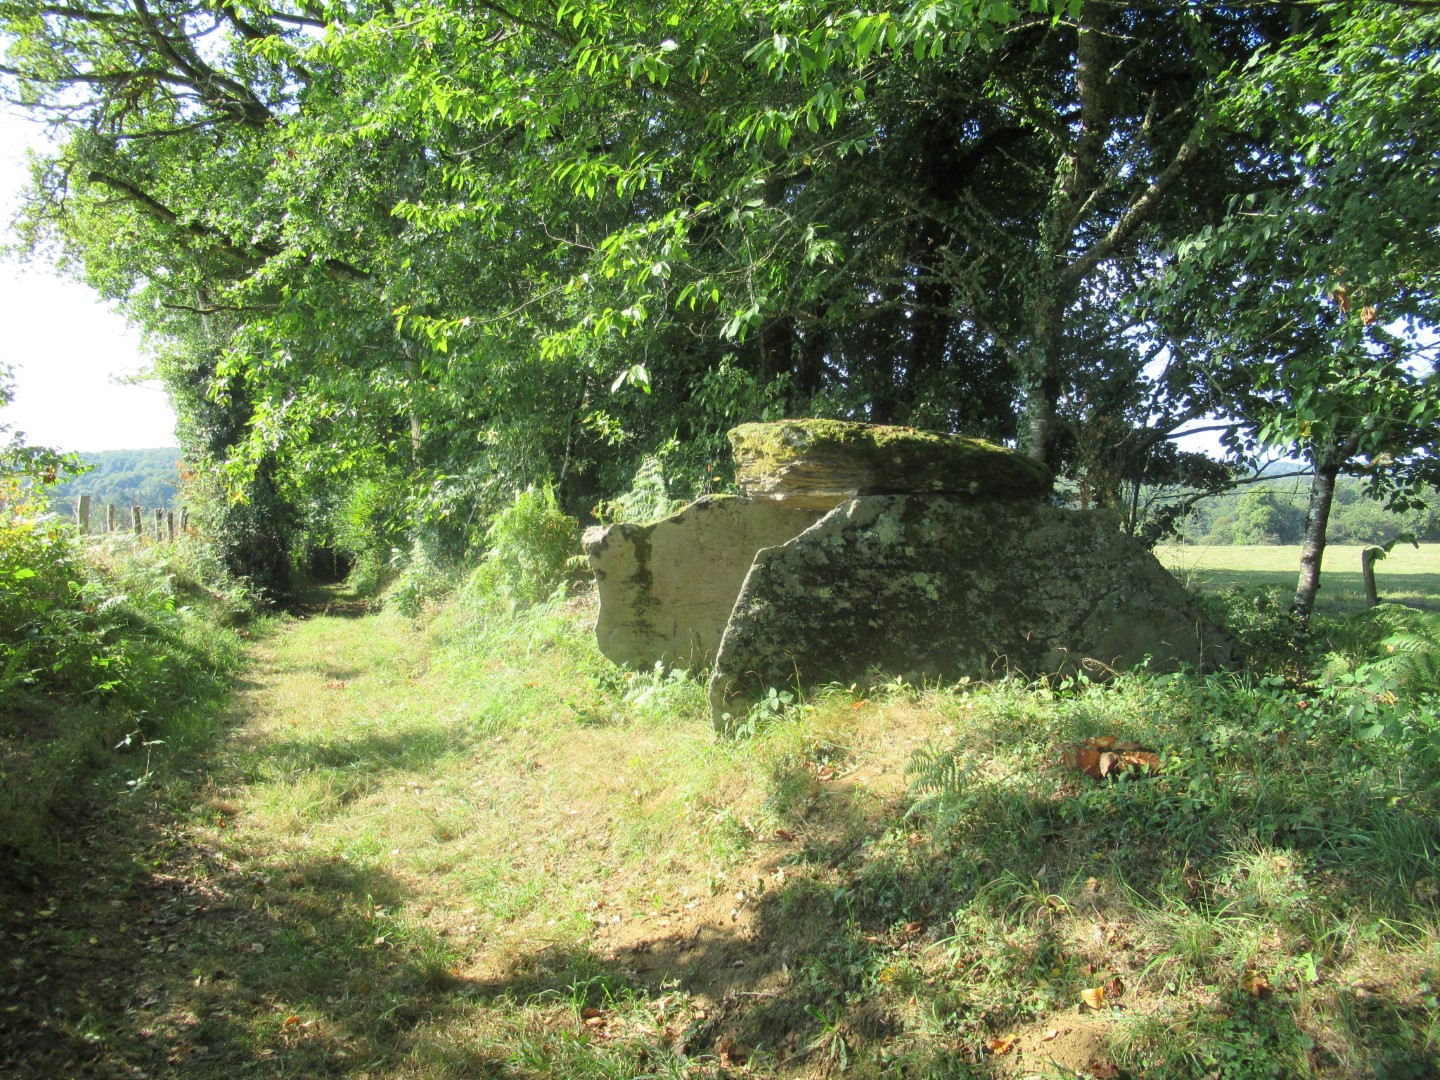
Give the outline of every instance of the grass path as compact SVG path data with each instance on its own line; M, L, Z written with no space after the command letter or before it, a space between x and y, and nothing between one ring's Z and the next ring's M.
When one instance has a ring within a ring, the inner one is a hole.
M744 741L715 740L700 684L687 678L619 673L595 653L588 600L513 618L477 619L457 603L423 626L346 606L262 628L218 742L187 758L158 758L153 778L133 796L101 797L63 840L69 867L43 893L15 893L0 919L12 952L0 994L0 1076L43 1077L593 1078L1115 1075L1113 1062L1190 1061L1244 1046L1259 1075L1282 1075L1307 1059L1325 1076L1363 1076L1371 1058L1409 1066L1440 1047L1437 851L1433 814L1378 773L1352 785L1315 769L1301 715L1287 696L1261 690L1230 723L1213 713L1231 700L1139 681L1061 695L1013 684L920 692L901 686L868 697L833 687L812 706ZM1097 785L1060 763L1060 749L1095 733L1153 741L1176 771L1142 784ZM906 772L919 759L956 778L948 796L914 817ZM1100 987L1119 1005L1076 1007ZM125 789L121 770L101 784Z
M829 762L824 746L743 755L713 739L696 684L652 679L632 695L632 716L600 715L616 695L589 694L574 664L581 620L565 614L504 649L466 658L441 624L422 632L395 616L369 614L285 620L257 639L221 745L204 769L164 775L147 790L80 826L76 874L7 913L6 932L22 943L11 966L42 989L5 1006L6 1068L21 1076L294 1075L418 1076L548 1075L567 1054L600 1071L624 1025L603 1029L586 1010L663 999L632 1022L678 1049L712 1040L728 1003L770 999L786 956L776 949L777 929L758 930L756 902L786 853L850 849L902 784L898 767L920 736L906 737L864 777L834 777L824 822L776 829L776 808L759 805L757 774L794 766L785 801L793 809L813 803ZM793 949L811 937L799 922L786 933Z

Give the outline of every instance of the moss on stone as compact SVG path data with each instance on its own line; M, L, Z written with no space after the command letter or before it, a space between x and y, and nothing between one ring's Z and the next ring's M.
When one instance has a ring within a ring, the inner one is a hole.
M988 441L900 427L834 420L803 419L741 425L728 432L737 462L737 479L750 494L778 497L788 488L849 488L854 494L903 493L1037 495L1048 491L1053 480L1044 465Z
M927 679L985 678L1009 672L1031 676L1072 673L1093 658L1103 670L1129 666L1150 655L1157 671L1180 663L1223 666L1234 657L1234 641L1210 623L1178 583L1107 514L1064 510L1035 501L913 496L871 496L849 502L788 543L758 552L734 605L719 649L710 690L712 716L722 729L763 697L768 687L859 683L878 671L917 683Z

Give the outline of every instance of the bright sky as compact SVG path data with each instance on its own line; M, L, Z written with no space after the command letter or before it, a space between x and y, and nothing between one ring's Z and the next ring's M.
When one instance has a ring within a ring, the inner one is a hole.
M143 370L146 363L138 334L83 284L59 276L49 266L0 260L0 362L15 368L15 401L0 411L0 424L25 433L26 443L79 452L176 446L174 414L158 381L129 386L119 381ZM41 128L0 109L0 227L8 244L16 197L26 180L23 150L44 140Z

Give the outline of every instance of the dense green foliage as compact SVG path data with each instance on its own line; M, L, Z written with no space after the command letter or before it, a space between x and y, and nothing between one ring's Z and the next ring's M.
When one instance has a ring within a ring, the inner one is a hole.
M1184 542L1200 544L1299 544L1303 538L1308 496L1308 481L1304 477L1251 484L1234 492L1208 497L1196 503L1181 523L1177 534ZM1333 510L1328 525L1328 539L1333 543L1360 545L1385 545L1407 537L1421 543L1440 543L1440 504L1433 489L1422 493L1424 505L1404 512L1386 508L1382 503L1366 497L1362 479L1344 476L1338 481Z
M78 457L28 445L12 433L0 448L0 821L4 821L4 841L0 845L0 880L16 880L35 865L55 859L53 834L60 816L83 809L83 782L116 753L135 751L140 768L127 770L131 788L147 782L153 750L170 740L197 742L214 734L216 705L229 690L229 676L238 668L239 652L232 627L252 615L253 599L226 571L210 545L187 536L172 544L147 544L125 533L87 539L47 510L46 492L62 478L85 469ZM9 372L0 368L0 406L10 400Z
M418 555L444 566L474 555L488 518L529 485L552 483L566 511L583 516L624 488L646 457L668 446L666 495L696 495L727 483L724 431L738 421L811 414L905 423L1013 441L1067 475L1085 505L1126 506L1139 483L1224 485L1226 474L1167 440L1217 414L1237 458L1278 443L1309 457L1319 476L1362 473L1381 497L1411 501L1430 469L1438 409L1424 331L1433 322L1434 146L1434 11L1329 3L1301 8L1072 2L881 4L841 11L817 3L629 4L527 0L517 6L137 3L115 0L60 7L19 0L0 9L8 50L0 69L13 100L60 128L57 152L39 162L22 223L29 245L51 249L164 343L160 368L179 403L186 459L214 489L209 517L232 566L276 598L290 590L289 571L344 546L370 570Z
M123 523L127 521L131 506L139 506L148 511L157 508L178 509L176 495L181 482L180 465L181 451L177 448L108 451L80 454L86 468L84 475L57 483L49 490L49 504L57 514L72 516L78 495L90 494L92 502L92 532L103 526L106 505L115 505Z
M533 604L545 600L564 582L577 576L574 566L580 538L577 523L559 508L553 488L547 486L541 489L528 488L517 495L513 503L495 515L486 537L487 555L475 578L476 588L504 599L511 606Z
M0 819L5 822L5 843L0 846L0 876L22 874L54 858L53 829L69 814L85 812L89 778L98 770L127 754L115 784L143 784L168 743L195 744L214 735L217 712L240 660L234 625L249 618L253 600L227 574L209 546L188 536L172 544L149 544L125 534L81 540L70 526L40 514L35 503L0 505Z
M6 842L0 846L0 874L21 879L55 858L54 829L66 818L96 809L87 800L91 776L125 756L118 769L108 769L115 784L144 784L171 744L196 744L213 736L217 708L238 665L238 644L230 625L249 611L249 602L239 590L226 587L222 570L203 549L185 542L174 548L136 548L128 538L82 550L68 530L8 521L0 526L0 818L6 822Z

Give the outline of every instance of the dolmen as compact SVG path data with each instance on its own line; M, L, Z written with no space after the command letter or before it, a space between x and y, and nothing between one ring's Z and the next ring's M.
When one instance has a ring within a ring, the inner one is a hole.
M1139 542L1123 534L1113 512L1063 509L1049 502L1053 478L1040 463L982 440L844 421L796 420L739 426L730 432L742 496L708 496L653 524L622 523L588 529L582 541L601 597L596 632L602 654L633 668L713 666L708 697L717 729L732 730L773 687L806 690L836 681L846 685L899 676L912 683L1121 670L1144 662L1163 670L1185 665L1205 669L1229 665L1238 654L1233 639L1207 620L1190 596Z

